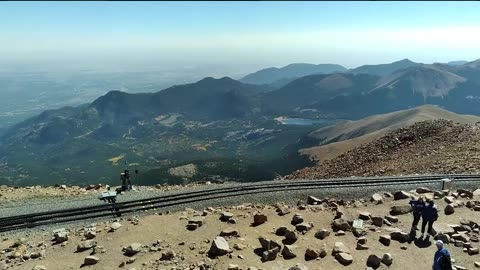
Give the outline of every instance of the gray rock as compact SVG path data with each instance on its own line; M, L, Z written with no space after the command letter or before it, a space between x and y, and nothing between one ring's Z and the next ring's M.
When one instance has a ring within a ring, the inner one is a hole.
M240 270L240 267L237 265L233 264L229 264L228 268L226 269L229 270Z
M89 230L85 231L84 235L86 239L94 239L96 236L96 232L92 230Z
M333 227L338 230L347 231L351 229L351 227L349 223L348 223L346 219L342 218L338 218L333 221Z
M252 222L256 225L259 225L264 223L267 222L268 219L266 215L261 213L258 213L254 215L254 222Z
M296 257L296 249L299 248L295 245L284 245L284 247L282 251L282 256L286 259L291 259Z
M281 245L274 241L263 237L260 237L259 239L260 245L261 243L262 248L264 251L269 250L276 248L281 249Z
M366 220L370 220L371 217L371 213L369 212L360 212L359 215L359 219Z
M373 269L377 269L380 265L382 261L382 259L376 255L375 254L371 254L367 259L367 263L366 263L368 267L372 267Z
M220 219L220 220L225 222L233 218L234 216L234 214L229 212L222 212Z
M110 227L110 231L113 232L117 230L121 227L123 226L119 223L117 222L113 222L115 223L112 223Z
M172 260L176 257L176 253L172 250L168 250L161 253L161 255L160 260L164 260L162 261L168 260Z
M391 241L391 236L389 235L381 235L379 239L379 240L383 245L388 246L390 245Z
M474 247L468 249L468 254L471 255L475 255L479 254L479 248L472 248Z
M385 216L385 220L387 220L392 223L397 223L398 221L398 217L387 215L389 216Z
M301 223L296 225L296 230L303 233L309 231L312 227L312 225L308 223L304 222Z
M382 227L384 222L384 218L381 216L372 216L371 218L372 222L375 226Z
M327 229L321 229L317 231L314 236L317 238L322 240L329 236L332 233Z
M444 199L446 203L450 204L454 202L455 200L456 199L452 196L446 196Z
M381 204L383 203L383 199L382 195L381 195L377 193L376 193L374 194L373 194L370 200L372 202L376 204Z
M409 213L413 210L412 209L410 205L401 205L399 206L392 206L391 209L390 214L395 216L397 215L401 215Z
M352 263L353 261L353 257L349 254L341 252L342 253L338 253L335 255L335 259L341 264L345 266L346 266Z
M68 240L68 234L66 230L64 229L59 229L61 230L54 231L54 236L56 244L57 243L62 243Z
M223 230L220 234L220 236L225 237L239 237L239 232L237 230L231 229L227 229Z
M323 201L313 196L308 196L307 200L307 204L314 205L318 205L322 203Z
M37 265L33 267L32 270L47 270L47 267L43 265Z
M267 250L264 250L262 253L262 261L264 262L268 261L272 261L276 259L278 252L279 254L280 248L281 247L275 247L275 248Z
M296 225L301 223L305 220L304 219L300 214L294 214L294 216L292 218L291 223L292 225Z
M334 255L338 253L346 253L350 254L350 252L349 248L345 246L342 242L335 242L332 252L332 255Z
M448 204L445 208L444 211L445 215L450 215L454 213L455 211L455 210L452 204Z
M85 257L84 261L84 265L93 265L99 262L100 259L98 257L94 256L88 256L86 257Z
M403 191L397 191L399 192L395 192L393 196L394 198L394 200L401 200L410 198L412 195L410 193Z
M132 256L136 254L141 251L141 248L143 246L139 243L133 243L131 244L125 248L124 255L128 256Z
M389 253L385 253L382 258L382 263L383 263L388 266L390 266L393 262L393 258L391 254Z
M225 238L218 236L212 242L212 244L209 252L210 254L211 255L215 257L218 256L222 256L227 254L230 252L230 248L228 243L225 239Z
M407 233L403 232L399 231L401 232L392 232L390 235L391 239L399 242L402 243L406 242L410 240L410 235Z
M199 228L200 227L204 224L205 220L205 217L201 216L194 216L196 217L192 217L188 222L188 224L197 224Z
M77 246L77 252L81 252L92 248L96 246L97 244L98 243L94 240L90 239L91 240L81 241Z
M285 236L286 241L290 243L292 243L298 240L298 236L296 232L291 230L289 230L287 229L284 236Z

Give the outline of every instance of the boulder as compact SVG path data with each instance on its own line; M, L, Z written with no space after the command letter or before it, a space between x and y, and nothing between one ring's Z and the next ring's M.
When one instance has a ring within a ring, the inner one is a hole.
M410 193L403 191L399 191L395 192L393 196L394 198L394 200L401 200L411 198L412 195Z
M119 223L117 222L113 222L115 223L112 223L110 227L110 231L113 232L117 230L121 227L123 226Z
M321 229L317 231L314 236L319 239L323 240L324 239L330 235L330 231L326 229Z
M225 238L218 236L212 242L212 244L209 252L211 256L215 257L218 256L222 256L227 254L230 252L230 248L228 243L225 239Z
M338 253L335 255L335 259L341 264L345 266L346 266L352 263L353 262L353 258L350 254L341 252L342 253Z
M393 262L393 258L391 254L389 253L385 253L382 258L382 263L383 263L388 266L390 266Z
M297 241L298 237L297 233L295 231L289 230L287 229L284 236L285 236L285 240L290 243L294 243L293 242Z
M98 243L94 240L90 239L90 240L81 241L77 246L77 252L81 252L92 248L96 246L97 244Z
M88 256L86 257L85 257L84 261L84 265L93 265L99 262L100 259L98 257L94 256Z
M434 239L437 240L442 240L442 242L446 244L450 243L450 236L447 234L440 233L436 235L435 235Z
M164 261L168 260L172 260L176 257L176 253L172 250L169 250L162 252L160 259L160 260Z
M281 236L285 236L285 234L288 229L288 228L284 226L280 226L282 227L277 228L275 232L276 235Z
M390 245L391 241L391 236L389 235L381 235L379 238L379 243L380 241L383 245L388 246Z
M349 248L345 246L346 245L341 242L335 242L334 247L332 251L332 255L334 255L338 253L346 253L350 254L350 252Z
M419 194L429 193L433 193L434 192L430 189L425 187L419 187L416 189L416 193Z
M302 215L298 214L294 214L294 216L292 218L291 223L292 225L296 225L302 223L304 221L304 217L303 219Z
M94 239L96 236L96 231L92 230L89 230L85 231L84 235L86 239Z
M468 250L468 254L471 255L478 255L479 253L479 248L474 247L476 248L471 247L473 248L469 248Z
M299 248L295 245L284 245L284 247L282 251L282 256L286 259L291 259L296 257L296 249Z
M401 215L409 213L413 210L412 209L410 205L398 205L396 206L392 206L391 209L390 214L395 216L397 215Z
M376 204L381 204L383 203L383 199L382 195L381 195L377 193L376 193L372 195L370 199L370 201Z
M387 215L386 217L385 215L385 220L387 220L392 223L397 223L398 221L398 217Z
M367 240L367 238L365 237L361 237L357 238L357 243L364 244L366 244Z
M457 241L466 242L470 242L470 238L464 233L457 233L459 234L454 234L450 237Z
M275 248L267 250L264 250L262 253L262 261L264 262L268 261L272 261L276 259L278 252L279 254L280 248L281 247L275 247Z
M260 236L259 241L261 245L263 250L270 250L276 248L281 249L281 245L274 241Z
M398 242L402 243L406 242L410 240L410 235L407 233L399 231L395 232L392 232L390 235L392 240L398 241Z
M371 218L372 222L375 226L382 227L384 222L384 218L381 216L372 216Z
M227 229L223 230L220 234L220 236L225 237L239 237L239 232L237 230L231 229Z
M356 250L368 250L369 248L366 244L362 244L357 242Z
M378 256L374 254L371 254L367 259L367 263L366 263L368 267L372 267L373 269L377 269L380 265L382 261L382 259Z
M66 230L65 229L62 229L54 231L54 238L56 243L62 243L68 240L68 234Z
M229 270L241 270L241 268L237 265L233 264L229 264L228 268L226 269Z
M444 199L446 203L451 204L455 201L455 198L452 196L446 196Z
M231 219L231 217L232 219L234 215L232 213L228 212L222 212L220 219L220 220L225 222Z
M450 215L454 213L455 211L455 210L452 204L448 204L445 208L444 211L445 215Z
M366 220L370 220L371 217L371 213L369 212L360 212L359 215L359 219Z
M334 220L332 225L334 229L338 230L347 231L351 229L351 226L346 219L342 218L339 218Z
M254 219L253 224L255 225L259 225L264 223L267 222L268 219L266 215L261 213L258 213L254 215Z
M301 223L296 225L296 230L300 232L304 233L308 231L312 228L312 225L308 223L304 222Z
M141 251L142 244L138 243L133 243L131 244L125 248L124 255L128 256L132 256L136 254Z
M196 216L189 219L188 224L195 224L199 227L200 227L204 224L205 218L206 217L200 216Z
M312 205L318 205L322 203L323 201L313 196L308 196L307 200L307 204Z
M312 260L320 257L320 252L314 248L310 247L308 247L305 252L305 258L308 260Z

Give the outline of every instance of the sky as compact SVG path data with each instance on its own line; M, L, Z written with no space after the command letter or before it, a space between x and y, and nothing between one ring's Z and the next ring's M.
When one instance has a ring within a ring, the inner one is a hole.
M305 2L297 1L287 2L263 1L241 2L109 2L105 1L89 2L56 2L0 2L0 62L12 66L30 64L45 67L96 68L128 67L135 70L147 67L164 68L219 68L231 73L242 73L272 66L280 67L292 63L335 63L350 68L366 64L388 63L406 58L422 63L445 62L456 60L472 61L480 58L480 2L404 2L400 1L388 2L367 1Z

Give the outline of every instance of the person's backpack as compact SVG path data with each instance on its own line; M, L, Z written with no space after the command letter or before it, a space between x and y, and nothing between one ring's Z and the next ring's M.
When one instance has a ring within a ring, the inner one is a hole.
M442 270L452 270L452 265L450 255L443 255L441 261L442 259L441 264Z

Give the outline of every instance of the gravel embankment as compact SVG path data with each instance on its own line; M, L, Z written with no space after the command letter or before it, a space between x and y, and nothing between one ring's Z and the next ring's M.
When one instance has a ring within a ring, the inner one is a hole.
M186 207L201 210L210 207L219 207L239 205L244 203L273 204L279 202L283 202L290 205L294 205L300 200L305 202L308 195L312 195L321 198L356 199L367 198L376 192L394 192L400 190L413 190L420 186L435 189L440 189L440 182L429 184L415 184L380 186L366 186L351 188L328 188L310 189L276 192L266 192L236 196L231 197L165 207L157 210L157 212L176 211L183 211ZM78 207L84 207L103 204L106 204L99 200L97 195L90 198L84 198L77 200L42 199L42 202L35 201L30 204L25 202L14 207L0 207L0 217L37 212L56 210ZM155 196L178 194L189 191L195 191L238 186L242 184L223 184L221 185L210 185L171 191L160 192L156 191L148 191L146 187L141 187L138 192L128 192L123 195L118 196L118 202L122 202L132 200L149 198ZM112 216L112 218L101 218L93 220L80 221L36 227L36 228L14 232L1 233L0 237L22 237L37 233L51 233L52 230L64 227L80 227L88 225L94 222L111 221L116 218ZM454 182L451 188L466 188L472 190L476 189L480 187L480 182ZM153 211L147 212L139 212L134 214L122 216L122 220L131 216L136 216L151 215ZM244 185L254 185L258 183L243 184ZM291 181L285 181L287 184ZM279 183L284 181L276 181Z

